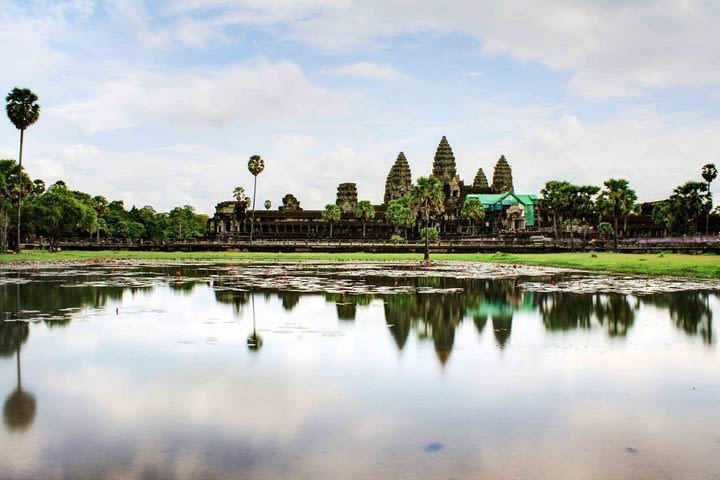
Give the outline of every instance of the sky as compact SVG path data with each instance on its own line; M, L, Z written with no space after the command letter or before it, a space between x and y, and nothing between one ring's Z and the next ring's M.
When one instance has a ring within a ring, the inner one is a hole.
M720 160L720 1L513 0L83 0L0 0L0 93L17 86L30 88L40 96L41 119L27 131L23 163L31 175L50 183L62 178L70 187L139 206L150 205L161 211L189 203L202 213L212 213L215 203L230 199L235 186L253 187L246 160L255 153L265 158L266 169L258 178L258 205L268 198L276 209L285 193L297 195L303 208L320 208L334 201L338 183L357 182L359 197L380 204L386 176L400 150L406 153L414 177L429 175L439 139L446 134L455 154L460 177L469 184L480 166L490 178L495 162L503 153L512 166L516 192L536 194L549 179L561 179L598 185L610 177L627 177L643 202L666 198L678 183L698 178L702 165ZM18 133L9 121L0 121L0 158L17 158Z

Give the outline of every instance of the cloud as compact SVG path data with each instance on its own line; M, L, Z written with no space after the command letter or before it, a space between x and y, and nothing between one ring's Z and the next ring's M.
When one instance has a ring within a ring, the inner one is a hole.
M331 116L344 109L344 102L341 97L311 83L298 65L288 61L269 62L259 61L248 65L225 67L206 72L184 71L173 72L154 70L129 71L118 78L104 81L93 88L86 100L74 101L53 108L52 113L78 124L88 133L119 129L161 122L175 126L225 126L243 119L251 119L253 123L296 118L311 115L315 117Z
M376 80L395 81L408 79L409 76L392 67L380 65L370 62L360 62L356 63L344 65L330 69L329 72L331 75L343 77L356 77Z
M416 0L410 9L406 0L325 1L321 0L294 2L288 11L283 10L289 2L260 2L253 0L213 1L218 17L226 17L229 23L267 27L309 45L328 51L351 52L393 44L400 36L426 33L461 34L479 40L486 55L505 55L524 62L535 62L570 74L570 86L576 93L588 97L639 96L645 89L715 85L720 84L720 50L715 47L720 41L720 4L698 0L681 0L662 2L637 2L620 6L612 2L596 2L589 0L572 0L527 2L519 0L491 0L483 2L456 0L440 3L433 0ZM182 2L182 11L186 13L206 12L210 8L202 2Z

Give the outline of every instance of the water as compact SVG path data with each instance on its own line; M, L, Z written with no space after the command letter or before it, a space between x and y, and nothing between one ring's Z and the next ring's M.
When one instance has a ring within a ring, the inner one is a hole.
M108 265L0 271L0 391L4 404L0 441L0 478L297 479L656 478L693 479L720 478L720 368L713 317L720 307L718 294L708 290L674 291L679 285L636 284L626 278L622 293L577 293L567 290L588 281L604 292L619 288L621 280L507 267L467 268L452 264L418 272L406 266L266 266L232 267L205 265L128 266Z

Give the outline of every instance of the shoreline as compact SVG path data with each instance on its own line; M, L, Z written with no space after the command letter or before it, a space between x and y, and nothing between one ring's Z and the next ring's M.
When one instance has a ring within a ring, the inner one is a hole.
M466 261L500 263L562 268L588 271L651 276L666 276L684 278L720 279L720 255L708 254L704 255L666 254L592 253L573 253L514 254L508 253L476 254L432 254L431 261ZM17 254L0 254L0 266L26 263L53 264L80 263L96 263L106 261L156 260L161 261L201 261L235 263L254 261L276 262L285 261L363 262L422 261L422 254L328 253L276 253L254 252L146 252L124 251L66 251L54 253L45 251L32 250Z

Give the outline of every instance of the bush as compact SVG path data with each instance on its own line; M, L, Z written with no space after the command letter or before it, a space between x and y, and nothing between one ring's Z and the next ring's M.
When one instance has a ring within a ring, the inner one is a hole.
M614 229L612 225L608 222L601 222L598 226L597 228L599 233L601 237L606 238L612 238L614 235Z
M403 243L405 242L405 238L399 235L395 234L390 237L390 242L394 244L398 244Z
M425 227L420 230L420 237L422 242L425 242L426 238L426 231L428 236L428 243L435 243L439 241L439 233L436 227L431 227L429 228Z

